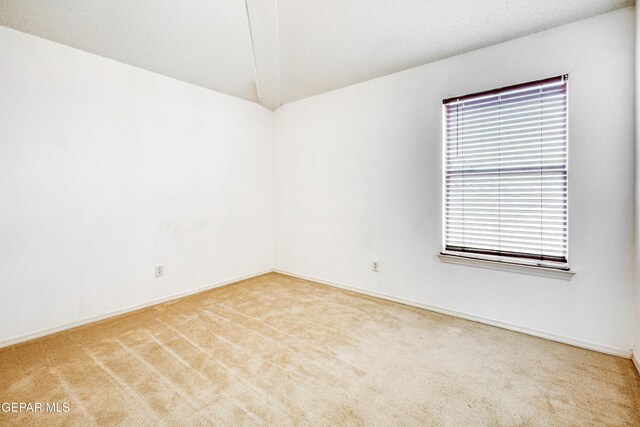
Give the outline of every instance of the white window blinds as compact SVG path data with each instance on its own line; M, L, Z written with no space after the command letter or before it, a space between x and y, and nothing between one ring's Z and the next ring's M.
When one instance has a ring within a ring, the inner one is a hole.
M444 252L448 254L566 269L568 250L567 171L568 116L567 111L567 76L562 76L545 80L444 100Z

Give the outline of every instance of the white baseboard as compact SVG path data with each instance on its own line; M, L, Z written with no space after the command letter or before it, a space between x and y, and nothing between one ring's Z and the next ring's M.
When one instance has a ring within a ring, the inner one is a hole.
M52 334L109 318L145 308L205 291L221 287L272 272L274 271L271 269L266 270L208 285L157 299L128 307L111 311L101 315L93 316L61 325L56 326L20 336L0 341L0 348L6 347Z
M595 343L520 326L514 325L504 322L465 313L441 307L430 305L360 288L279 269L266 270L193 289L143 303L116 310L100 315L94 316L20 336L0 341L0 348L6 347L55 333L120 315L166 302L224 286L255 277L272 272L278 273L374 297L435 312L482 323L542 338L621 357L631 358L640 374L640 355L632 351Z
M506 329L566 344L616 356L624 357L628 359L632 357L632 351L629 349L624 349L555 334L526 327L515 325L501 321L465 313L441 307L430 305L360 288L354 287L340 283L321 279L279 269L274 269L274 272L310 281L383 299L402 304L456 317ZM638 362L635 358L636 366L638 368Z
M640 374L640 353L639 355L640 350L639 348L639 351L633 351L632 360L638 373Z

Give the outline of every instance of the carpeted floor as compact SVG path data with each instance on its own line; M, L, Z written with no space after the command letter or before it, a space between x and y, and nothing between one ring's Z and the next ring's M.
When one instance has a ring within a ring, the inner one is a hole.
M0 350L0 402L51 402L68 403L69 413L0 413L0 424L7 425L390 425L640 425L640 379L630 361L460 319L392 303L277 274L267 275L5 349Z

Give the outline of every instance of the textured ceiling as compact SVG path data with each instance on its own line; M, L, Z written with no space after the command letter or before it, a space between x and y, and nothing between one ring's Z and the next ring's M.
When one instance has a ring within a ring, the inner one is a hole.
M631 5L633 0L257 0L0 0L0 24L9 27L201 86L259 103L272 110L282 104L468 51L497 43Z
M394 0L280 0L280 33L281 71L283 84L282 98L285 103L479 48L494 44L630 5L633 1L615 0Z
M256 90L252 48L244 0L0 0L0 24L122 62L215 90L253 101L258 101Z

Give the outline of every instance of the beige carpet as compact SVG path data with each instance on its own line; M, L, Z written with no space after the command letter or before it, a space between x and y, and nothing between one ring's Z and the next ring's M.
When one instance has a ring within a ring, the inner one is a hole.
M630 361L529 336L368 297L280 275L270 274L38 340L0 351L0 402L68 402L69 413L0 413L0 424L7 425L400 425L640 425L640 380Z

